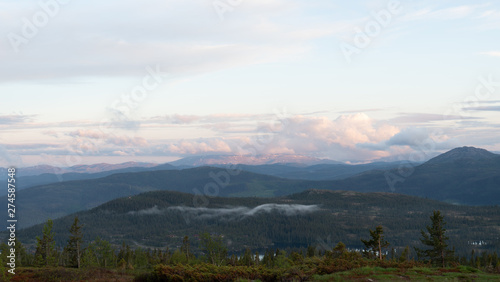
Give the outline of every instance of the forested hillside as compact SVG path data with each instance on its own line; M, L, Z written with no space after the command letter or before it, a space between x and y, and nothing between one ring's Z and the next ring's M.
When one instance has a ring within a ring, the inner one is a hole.
M198 202L195 195L175 192L157 191L114 200L93 209L77 214L84 226L83 233L87 241L100 237L118 245L124 242L133 246L172 248L180 245L184 236L196 238L200 231L223 235L230 251L241 252L247 247L254 249L265 249L269 247L303 247L309 245L329 246L334 242L341 241L351 248L362 248L360 239L370 229L380 224L384 227L386 237L393 247L402 252L406 245L417 246L419 242L420 230L425 228L428 217L435 210L441 210L446 218L450 244L455 246L458 254L469 254L472 249L478 248L473 242L484 242L480 249L498 250L500 244L498 236L500 221L500 207L478 207L458 206L415 197L386 193L363 193L339 191L310 190L298 194L277 198L208 198L208 202ZM54 221L56 241L62 244L69 235L69 228L75 215L71 215ZM23 242L34 244L34 239L42 228L38 225L24 230L18 235Z

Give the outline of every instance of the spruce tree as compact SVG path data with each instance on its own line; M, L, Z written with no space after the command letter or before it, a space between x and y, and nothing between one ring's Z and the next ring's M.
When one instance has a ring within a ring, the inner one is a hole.
M410 255L410 247L408 246L407 245L401 254L400 258L399 256L399 261L401 262L405 262L411 260L409 259Z
M190 249L190 245L189 238L188 236L184 236L183 241L181 248L181 253L183 253L186 257L186 262L189 263Z
M76 216L70 230L71 235L70 236L66 247L66 251L69 257L69 266L80 268L81 267L82 247L83 237L81 229L83 225L79 225L79 220L77 216Z
M383 260L382 249L388 247L389 243L384 239L383 232L383 227L379 225L380 226L377 226L375 230L369 230L370 232L371 239L369 240L365 240L361 239L361 240L364 244L367 252L374 254L374 255L378 253L379 260Z
M200 249L204 252L208 259L210 263L218 266L222 266L227 257L227 248L223 242L222 237L218 236L213 237L207 233L203 233L200 237Z
M449 250L447 242L448 238L445 233L446 233L444 218L439 211L433 211L433 214L430 218L432 222L432 225L426 227L427 231L421 230L422 239L420 239L422 243L431 248L426 250L415 248L419 257L425 257L429 259L432 264L436 265L440 265L443 267L445 267L447 261L453 259L453 251Z
M56 253L54 237L54 233L52 231L53 221L49 218L43 228L43 233L42 238L37 237L37 243L35 255L35 264L38 266L55 266L56 262Z

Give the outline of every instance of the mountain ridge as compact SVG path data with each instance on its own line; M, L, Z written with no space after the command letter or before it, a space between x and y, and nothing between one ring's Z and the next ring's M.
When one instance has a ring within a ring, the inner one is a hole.
M68 167L59 167L46 164L42 164L33 166L21 167L17 168L17 176L35 176L43 174L54 174L77 173L96 173L108 171L112 170L116 170L134 167L142 167L146 168L161 165L156 163L136 162L131 161L117 164L99 163L87 165L76 165ZM2 170L6 170L3 167Z
M308 166L318 164L344 164L344 163L328 159L321 159L302 155L284 154L269 154L265 155L211 155L187 157L169 163L176 166L186 166L191 167L195 166L218 165L240 164L249 165L258 165L281 164L304 166Z
M468 146L462 146L464 147L455 148L451 150L433 158L426 162L427 165L431 165L438 164L456 162L468 162L482 160L489 160L496 159L500 158L500 155L490 152L484 149Z
M333 183L334 189L368 192L385 191L430 198L455 204L476 205L500 205L500 156L489 152L485 150L472 147L462 147L453 149L420 165L414 166L405 163L399 168L386 171L368 171Z
M500 205L500 158L487 158L478 160L470 165L436 162L426 163L412 167L409 173L400 167L387 170L381 169L368 171L340 180L322 180L318 181L290 179L244 171L237 173L221 167L201 167L178 170L163 170L119 173L96 179L60 182L33 187L18 191L19 198L16 202L24 208L19 212L24 227L44 221L48 218L57 218L73 212L89 209L116 198L131 196L147 191L164 190L184 192L198 195L207 199L215 196L234 197L274 197L288 195L310 189L345 190L363 192L391 192L433 199L450 203L465 205ZM393 175L396 180L392 188L387 175ZM232 169L238 169L237 165Z

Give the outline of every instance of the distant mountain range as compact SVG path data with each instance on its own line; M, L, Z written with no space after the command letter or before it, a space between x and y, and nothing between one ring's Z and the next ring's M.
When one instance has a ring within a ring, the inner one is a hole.
M41 165L19 168L18 169L17 177L30 176L34 176L44 174L53 174L76 173L97 173L107 171L116 170L134 167L143 167L147 168L157 166L158 164L151 163L137 162L126 162L119 164L111 164L103 163L88 165L77 165L69 167L57 167L49 165Z
M85 165L75 166L67 168L59 168L46 165L18 169L17 180L17 186L19 190L35 186L59 182L77 180L95 179L118 173L125 173L149 171L183 169L209 165L223 168L230 164L239 164L240 168L247 171L263 174L292 179L315 180L327 180L340 179L355 175L359 173L375 169L390 169L398 166L399 162L380 162L358 165L351 165L324 159L323 160L301 156L291 155L286 155L281 158L274 155L267 155L258 157L232 156L222 156L192 157L161 165L149 163L143 163L129 162L121 164L107 164ZM257 165L247 165L257 159L261 161L265 160L271 164ZM6 170L0 167L0 173L4 176L0 180L6 178ZM305 163L317 163L318 161L322 164L310 165L310 166ZM52 171L52 173L45 173L48 171ZM284 162L286 161L294 161L296 162Z
M90 165L77 165L69 167L57 167L49 165L41 165L26 167L16 168L16 182L18 190L34 186L64 181L86 179L92 179L106 176L114 173L144 171L149 169L154 170L154 167L160 166L158 164L138 162L126 162L119 164L112 164L102 163ZM5 181L7 178L7 168L0 168L0 181ZM165 164L159 167L159 169L169 169L170 165Z
M260 165L281 164L285 164L291 166L308 166L320 164L342 164L344 163L326 159L321 159L302 155L280 154L274 154L270 155L258 155L254 156L248 155L212 155L188 157L175 161L169 163L175 166L182 167L213 166L214 165L242 164L247 165Z
M290 179L315 180L329 180L342 179L359 174L360 173L372 170L384 170L396 168L400 165L400 162L377 162L373 163L356 165L342 164L321 164L309 166L284 165L282 164L258 165L253 166L249 165L238 165L243 170L256 173L270 175Z
M159 165L154 163L136 162L129 162L118 164L112 164L102 163L90 165L77 165L69 167L57 167L49 165L41 165L18 168L16 175L18 189L23 189L35 186L59 182L76 180L95 179L118 173L149 171L178 169L182 169L203 166L217 166L221 167L231 164L242 164L248 166L249 171L254 171L249 167L253 164L283 165L276 170L280 171L275 174L275 170L270 169L268 175L273 175L286 178L290 175L297 176L291 178L315 180L326 179L335 179L349 176L372 168L368 167L364 168L360 167L355 168L349 165L326 159L321 159L299 155L261 155L255 156L233 155L210 155L203 156L187 157L176 161ZM317 173L315 168L307 169L305 173L295 173L301 168L316 164L339 164L339 167L332 167L328 172L332 172L332 177L324 177L325 169L318 167ZM0 181L6 180L7 177L6 168L0 168ZM254 172L261 171L268 171L266 167L262 169L256 168Z
M167 164L181 168L218 165L237 164L255 165L272 164L283 164L299 166L307 166L319 164L344 164L340 162L327 159L322 159L300 155L292 155L288 154L282 155L275 154L271 155L259 155L255 156L247 155L213 155L186 157ZM79 173L83 173L87 174L131 168L150 168L160 165L155 163L139 162L124 162L126 163L114 164L103 163L88 165L77 165L69 167L59 167L48 165L40 165L18 168L19 172L17 177L30 176L34 176L44 174L56 174ZM6 168L0 168L0 173L5 173Z
M201 195L207 199L214 196L233 197L272 197L288 195L310 189L346 190L364 192L392 192L411 195L459 204L474 205L500 205L500 156L481 149L469 147L455 148L422 164L375 163L365 165L327 164L306 166L275 164L254 166L244 165L235 166L243 171L237 174L224 167L202 167L186 169L180 169L169 164L152 167L132 167L91 174L85 173L47 174L29 177L19 177L18 184L27 186L37 184L37 186L18 191L17 204L23 207L18 213L20 227L27 227L44 221L48 218L57 218L75 212L92 208L119 197L126 197L149 191L168 190ZM7 202L4 196L0 201Z
M17 177L17 188L20 190L31 187L53 183L68 181L79 180L95 179L100 178L114 174L121 173L129 173L146 171L167 170L178 169L170 164L166 164L150 166L145 164L141 168L141 166L136 167L132 166L129 167L120 165L111 165L103 166L103 168L124 167L124 168L109 170L104 170L99 172L91 173L81 173L73 172L58 174L49 173L45 173L38 175L34 175ZM22 171L23 169L18 170Z

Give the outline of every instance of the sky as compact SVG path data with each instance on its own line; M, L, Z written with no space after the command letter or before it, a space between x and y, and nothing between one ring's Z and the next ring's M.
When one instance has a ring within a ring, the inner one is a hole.
M439 152L462 146L476 146L492 151L500 152L500 3L496 1L439 1L231 0L154 0L142 1L0 0L0 166L27 166L45 164L64 167L89 163L138 161L162 163L190 156L223 154L238 155L295 154L353 163L402 160L422 161Z

